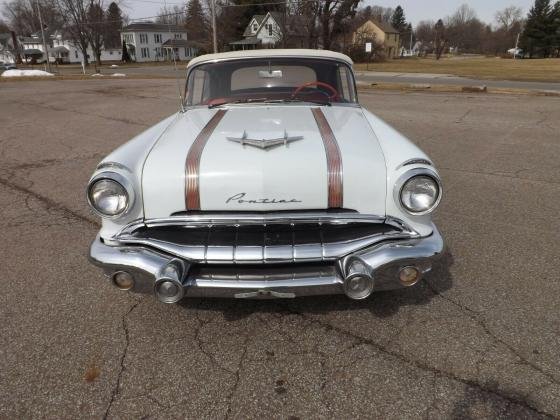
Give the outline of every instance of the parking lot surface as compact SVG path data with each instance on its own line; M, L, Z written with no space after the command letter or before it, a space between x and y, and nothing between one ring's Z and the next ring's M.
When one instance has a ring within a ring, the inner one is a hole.
M328 418L448 418L452 417L537 418L560 417L560 273L558 233L560 224L560 100L548 97L380 92L361 94L361 102L414 140L434 159L444 178L445 198L435 218L449 246L442 266L415 288L377 294L365 302L352 302L341 296L281 301L187 300L178 305L163 305L150 296L141 297L120 292L105 281L100 271L87 262L86 255L99 223L87 208L84 189L96 165L109 151L177 109L174 80L101 80L81 81L12 82L0 84L0 215L2 219L0 321L0 418Z

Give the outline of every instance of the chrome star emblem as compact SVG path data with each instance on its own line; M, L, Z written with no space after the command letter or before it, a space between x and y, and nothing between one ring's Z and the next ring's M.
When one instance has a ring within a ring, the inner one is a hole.
M232 137L227 137L228 140L233 141L239 143L244 146L245 145L252 146L264 150L272 148L278 146L283 145L287 146L291 142L302 140L304 136L288 136L286 129L283 137L270 139L256 139L248 138L246 131L245 130L240 138Z

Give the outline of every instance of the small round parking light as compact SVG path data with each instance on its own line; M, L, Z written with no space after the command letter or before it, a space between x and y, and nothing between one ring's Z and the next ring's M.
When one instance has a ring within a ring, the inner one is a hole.
M374 287L374 282L370 277L360 274L356 274L348 277L344 284L344 290L346 295L350 298L354 300L361 300L365 299L370 296L373 291Z
M400 270L399 275L399 279L402 285L409 287L414 285L420 280L421 274L419 270L415 267L405 267Z
M121 271L114 274L113 273L112 280L114 285L121 290L129 290L133 288L134 284L134 280L133 276L129 273L127 272Z
M167 303L175 303L179 301L183 296L184 291L182 285L176 282L168 280L161 280L156 284L155 289L156 295L158 299L162 302Z

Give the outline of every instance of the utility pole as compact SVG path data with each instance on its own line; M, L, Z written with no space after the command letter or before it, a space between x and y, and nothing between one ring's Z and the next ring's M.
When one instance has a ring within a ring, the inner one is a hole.
M45 38L44 30L41 12L40 7L39 0L36 0L37 7L38 11L38 15L41 29L42 38L44 50L46 57L47 66L49 74L51 71L51 69L49 57L47 45Z
M412 25L409 27L411 28L410 33L410 54L412 57L412 52L413 44L412 46L413 40L413 32Z
M217 39L216 19L215 0L211 0L211 6L212 22L212 26L213 46L213 52L216 53L218 52Z
M514 53L514 60L517 59L517 54L519 42L521 32L520 34L519 32L517 36L516 43Z

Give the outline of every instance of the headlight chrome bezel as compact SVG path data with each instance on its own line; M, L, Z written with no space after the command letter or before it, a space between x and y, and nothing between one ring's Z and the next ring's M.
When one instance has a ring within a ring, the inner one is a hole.
M105 219L111 220L118 219L128 214L133 207L135 200L134 189L131 181L125 176L119 173L110 171L105 171L94 176L90 181L86 190L86 195L89 206L95 214ZM127 202L124 210L117 214L113 215L108 215L99 211L93 203L91 193L92 188L95 183L105 180L107 180L115 182L122 186L127 195Z
M443 189L440 177L436 172L428 168L415 168L406 172L399 177L394 188L394 200L398 207L406 213L415 216L421 216L433 213L439 205L441 201L443 193ZM402 195L403 189L409 180L418 176L428 177L434 180L438 188L438 196L435 202L428 210L417 212L412 211L405 206L402 201Z

